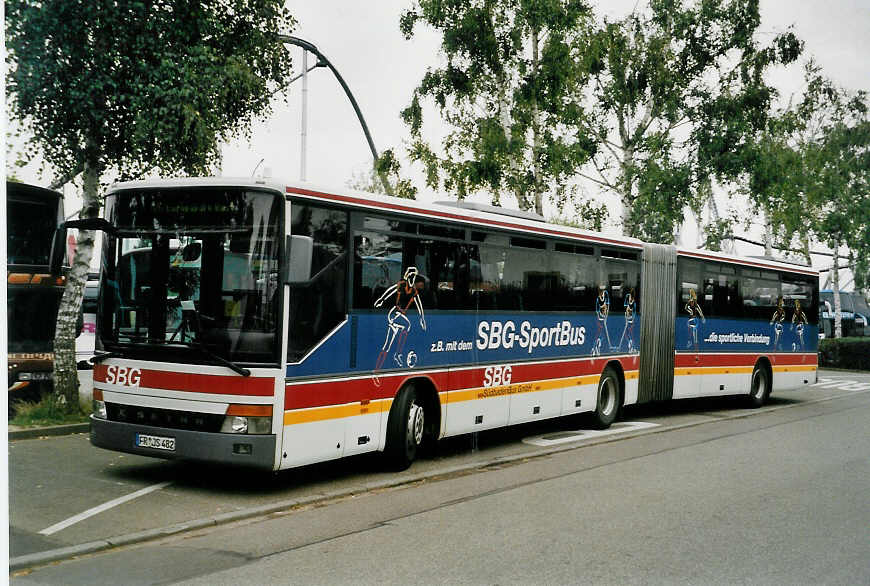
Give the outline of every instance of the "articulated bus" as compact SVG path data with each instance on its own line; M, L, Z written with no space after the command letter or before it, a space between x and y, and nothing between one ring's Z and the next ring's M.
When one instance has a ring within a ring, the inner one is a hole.
M102 255L91 442L98 447L158 457L204 460L278 470L378 450L397 468L408 467L422 449L442 438L508 425L579 414L599 428L610 426L624 405L686 397L744 394L748 406L763 405L769 393L815 383L817 366L818 276L812 269L761 259L748 259L617 238L546 223L537 216L485 206L432 204L253 179L199 178L115 184L106 194L105 219L92 224L106 231Z
M34 399L51 387L53 376L53 346L57 314L65 283L64 278L51 275L52 238L58 225L64 220L63 198L59 192L7 180L6 184L7 228L7 308L6 317L8 341L8 390L10 398ZM54 249L54 255L63 255L62 241Z

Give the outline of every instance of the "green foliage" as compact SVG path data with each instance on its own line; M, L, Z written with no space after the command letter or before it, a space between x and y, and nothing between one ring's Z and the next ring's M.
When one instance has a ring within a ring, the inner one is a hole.
M65 424L82 423L88 420L89 412L83 411L78 404L71 410L59 401L57 395L50 393L35 402L14 402L10 406L14 413L13 417L9 419L9 424L27 427L36 426L61 425Z
M440 33L446 65L426 71L402 117L412 133L408 153L411 160L423 165L428 186L451 192L461 199L478 190L490 193L496 205L504 192L513 193L522 209L532 208L541 213L544 193L552 195L570 179L596 146L577 123L586 115L576 99L589 77L577 64L583 62L585 48L576 41L591 23L589 7L580 0L497 0L474 2L463 0L419 0L401 16L400 29L409 40L418 24L427 25ZM441 121L451 128L438 149L434 149L423 139L423 102L428 100L437 107Z
M840 368L852 370L870 370L870 338L826 338L819 341L819 367L825 367Z
M158 0L154 2L127 0L108 2L81 0L6 0L7 90L12 114L24 123L45 157L60 176L80 173L85 162L98 169L116 168L121 178L139 177L148 171L202 173L218 162L220 142L246 130L254 117L268 112L273 92L284 86L290 75L290 53L274 35L289 30L295 22L279 0Z
M790 32L777 36L765 47L755 39L760 20L757 0L708 0L697 2L670 0L651 0L648 13L635 12L616 22L605 21L588 40L590 66L596 87L592 100L595 124L584 129L600 143L586 176L604 189L620 196L623 206L623 228L627 234L655 242L672 242L686 207L701 208L699 198L712 178L727 182L739 176L750 162L745 151L764 127L775 90L765 82L763 75L772 65L793 63L803 49L800 41Z
M376 174L379 178L380 188L375 192L380 193L388 193L382 186L385 181L389 183L394 196L406 199L416 199L417 190L410 180L401 177L400 163L393 153L392 149L387 149L380 156L376 162L373 176L373 180Z
M866 287L870 262L870 118L868 114L868 95L864 92L852 93L836 86L822 76L819 68L810 61L805 70L806 90L799 102L779 112L771 121L753 153L754 164L750 171L748 184L756 206L767 211L780 241L789 242L793 237L810 238L827 243L831 247L847 246L855 269L856 288Z
M601 204L586 200L577 202L574 207L574 212L572 216L568 217L561 215L547 220L553 223L599 232L602 231L604 224L609 216L606 204Z
M345 183L348 187L361 191L384 195L390 195L407 199L416 199L417 190L408 179L403 179L400 174L401 170L400 165L392 150L388 149L381 154L374 167L365 172L354 173L353 178ZM387 190L384 184L386 181L391 191Z

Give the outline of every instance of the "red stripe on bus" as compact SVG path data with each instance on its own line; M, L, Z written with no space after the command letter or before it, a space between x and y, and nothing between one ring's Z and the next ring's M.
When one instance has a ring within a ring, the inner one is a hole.
M356 205L409 213L416 215L430 216L442 219L460 221L534 232L551 235L567 237L573 239L585 240L616 245L637 249L642 249L643 244L625 242L624 240L610 239L605 237L589 235L580 235L568 232L524 225L466 216L459 214L455 214L434 210L424 210L401 205L367 200L359 198L286 186L287 193L333 200Z
M768 357L773 365L806 365L817 364L818 358L815 353L789 353L767 354L742 353L728 354L680 353L675 355L674 367L716 367L739 366L753 366L761 356Z
M405 380L418 376L425 376L433 382L438 392L451 391L482 387L486 369L495 365L472 368L429 372L419 375L407 372L393 374L385 373L378 376L379 387L372 376L343 380L326 380L287 385L285 395L285 410L301 409L393 398ZM511 384L519 384L527 382L600 374L608 362L616 360L621 363L623 370L629 371L638 369L638 355L626 357L604 357L592 359L574 359L561 362L526 364L506 364L498 366L511 366Z
M139 369L139 382L138 387L167 390L226 395L255 396L273 396L274 388L274 379L270 377L244 377L237 375L227 376L163 371L146 369ZM99 364L94 367L94 382L107 383L108 365Z

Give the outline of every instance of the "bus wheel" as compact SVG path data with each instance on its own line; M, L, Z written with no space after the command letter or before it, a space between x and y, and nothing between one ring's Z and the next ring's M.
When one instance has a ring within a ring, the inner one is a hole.
M620 385L618 376L612 367L608 366L604 370L599 381L597 396L596 408L593 414L593 425L599 429L605 429L609 427L616 418L619 409Z
M413 384L408 384L400 391L394 403L388 419L385 452L388 464L392 469L403 470L407 469L416 458L419 449L424 440L425 418L425 412Z
M753 408L757 408L763 406L769 397L770 391L770 383L769 376L766 369L760 364L756 364L752 374L751 380L750 393L748 398L749 406Z

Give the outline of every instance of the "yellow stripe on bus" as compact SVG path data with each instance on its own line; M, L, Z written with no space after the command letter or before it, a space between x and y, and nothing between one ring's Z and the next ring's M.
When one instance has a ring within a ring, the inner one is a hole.
M750 374L754 369L754 367L690 367L686 368L674 368L674 376L698 375L717 374ZM788 365L784 366L773 366L773 372L792 372L813 371L817 370L817 365Z
M283 419L284 425L289 425L349 417L378 413L384 410L388 410L392 402L391 398L382 400L372 401L365 405L358 403L335 406L330 406L300 410L285 411Z
M699 367L677 368L674 369L674 375L679 376L709 374L748 374L752 372L753 367L740 367L734 366L732 367Z
M798 372L813 371L817 370L817 365L788 365L784 366L774 366L773 369L776 372Z

